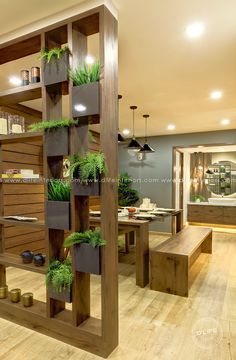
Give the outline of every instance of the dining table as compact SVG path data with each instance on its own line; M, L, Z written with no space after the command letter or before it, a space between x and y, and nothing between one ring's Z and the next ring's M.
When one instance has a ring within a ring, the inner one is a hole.
M174 209L171 211L167 211L165 212L163 208L162 214L158 214L147 220L147 213L143 213L143 218L141 212L138 217L133 215L124 217L118 217L118 232L126 234L128 241L136 245L136 285L143 288L149 283L149 226L151 222L158 221L163 220L163 221L167 218L172 218L172 234L177 233L182 230L183 226L182 215L183 211L180 209ZM97 227L100 225L101 219L99 215L97 216L90 216L90 227Z

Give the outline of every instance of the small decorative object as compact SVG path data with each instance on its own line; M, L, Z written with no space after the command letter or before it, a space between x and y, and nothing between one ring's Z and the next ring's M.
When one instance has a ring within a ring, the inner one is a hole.
M9 115L8 120L9 132L10 134L17 133L23 133L24 131L24 117L23 117L16 115Z
M33 263L34 261L35 266L43 266L45 263L46 255L41 254L43 253L38 253L36 254L35 254L33 258Z
M12 289L10 292L10 298L11 302L16 303L20 302L21 298L21 289L17 288L16 289Z
M129 215L133 215L136 211L136 208L132 207L129 207L128 209Z
M31 307L33 304L33 293L29 292L27 293L22 294L21 301L22 299L22 303L24 307Z
M0 134L3 135L7 135L8 133L8 118L9 114L5 112L0 111Z
M6 284L5 286L1 286L0 289L0 299L4 299L7 298L8 294L8 287Z
M155 209L156 205L157 204L151 203L151 199L147 198L143 198L143 201L141 205L140 206L140 210L146 211L150 211Z
M33 257L34 257L34 253L32 251L28 250L27 250L23 252L22 252L20 256L21 256L23 263L26 264L32 263Z
M21 73L22 86L30 85L29 84L29 71L27 70L22 70Z
M48 293L49 297L57 300L70 303L72 300L72 284L73 278L72 269L71 258L68 258L62 262L56 260L50 263L47 272L46 277L46 281Z
M65 240L64 245L67 249L73 246L72 252L73 262L73 270L75 271L100 275L101 273L101 246L104 246L106 243L106 241L102 239L100 229L95 229L94 231L90 230L83 232L77 232L70 234Z
M32 67L31 70L31 83L35 83L40 82L40 68L35 66L36 67Z

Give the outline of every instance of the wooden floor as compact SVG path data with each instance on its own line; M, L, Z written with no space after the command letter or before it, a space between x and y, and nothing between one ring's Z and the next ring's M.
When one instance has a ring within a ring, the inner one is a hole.
M213 255L201 254L192 268L191 286L189 299L148 290L148 286L143 289L136 287L135 280L134 254L121 256L119 283L120 291L120 345L110 357L110 359L129 360L154 360L201 360L236 359L236 234L215 232L213 238ZM90 360L99 358L45 336L0 319L0 359L9 360ZM39 300L44 300L44 277L38 274L25 272L24 270L8 268L8 283L10 288L19 287L26 291L32 291ZM97 278L93 278L92 293L93 315L99 316L100 306L98 300L100 292L100 285ZM153 234L149 236L151 248L167 238L167 237Z

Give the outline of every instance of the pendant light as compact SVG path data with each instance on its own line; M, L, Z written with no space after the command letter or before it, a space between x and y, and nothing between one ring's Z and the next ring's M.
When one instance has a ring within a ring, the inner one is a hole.
M151 153L156 151L149 145L148 146L147 139L147 119L150 117L148 116L150 115L147 114L143 115L143 116L145 120L145 142L141 149L140 150L141 153Z
M132 139L129 144L128 147L129 150L139 151L141 149L141 145L138 142L135 137L135 133L134 120L134 112L137 108L137 106L130 106L130 108L133 112L133 135Z
M124 142L126 141L124 137L122 136L120 132L119 127L118 128L118 143ZM119 120L119 100L122 99L122 95L118 95L118 122Z

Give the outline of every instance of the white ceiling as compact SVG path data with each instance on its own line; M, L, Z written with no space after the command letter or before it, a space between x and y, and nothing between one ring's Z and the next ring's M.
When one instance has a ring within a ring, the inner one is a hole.
M236 0L147 0L113 0L119 11L119 93L123 95L120 105L120 129L130 128L132 123L130 105L138 105L136 127L137 136L144 136L144 122L142 116L145 112L150 114L149 127L149 134L153 135L169 133L166 129L168 124L176 124L176 129L172 133L183 133L236 128L236 23L235 19L236 9ZM81 2L77 0L59 0L55 1L41 0L11 0L1 0L0 24L3 34ZM195 21L201 21L205 23L206 31L202 38L193 40L187 39L184 31L186 25ZM223 98L217 103L209 99L209 93L215 89L221 89L225 92ZM0 86L4 89L4 79L6 72L0 71ZM231 119L230 125L223 127L219 122L225 118Z
M236 152L236 145L217 145L219 146L213 145L215 146L200 146L196 147L180 148L179 150L184 153L193 153L197 152L208 153L213 153Z

